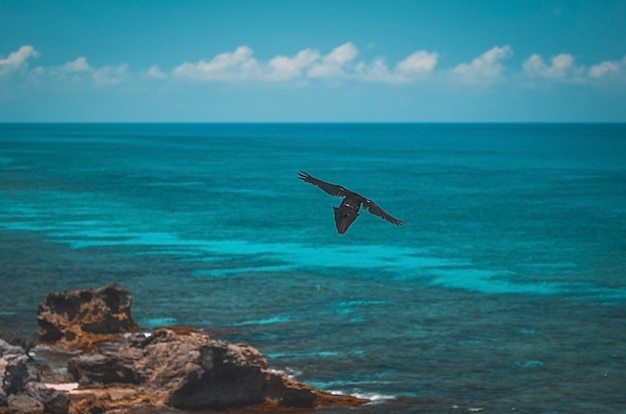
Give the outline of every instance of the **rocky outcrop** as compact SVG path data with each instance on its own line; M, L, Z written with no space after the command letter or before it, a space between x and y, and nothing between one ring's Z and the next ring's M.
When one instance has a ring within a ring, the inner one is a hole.
M132 296L129 291L117 284L110 284L97 289L80 289L50 293L39 307L37 313L37 320L40 327L38 334L42 341L60 342L68 344L75 348L89 349L94 347L100 342L117 338L118 333L137 331L139 328L132 318L131 313Z
M23 347L12 345L0 338L0 412L37 414L41 413L64 414L68 412L70 403L69 396L62 392L46 387L41 381L43 368L30 359Z
M70 360L69 369L83 388L112 386L139 387L144 393L157 396L153 401L177 408L195 410L203 409L221 410L268 403L286 407L314 407L318 405L318 391L287 376L270 371L266 360L259 351L248 345L236 344L210 339L207 335L196 332L182 334L163 328L152 332L131 334L118 341L101 345L98 349ZM359 405L364 402L351 397L332 396L337 401Z
M34 342L26 338L12 338L10 343L0 340L0 414L9 413L15 414L66 413L72 414L95 413L139 407L153 407L164 406L189 410L231 410L240 408L254 412L273 412L279 409L313 408L323 406L359 406L368 402L351 396L339 396L314 389L285 374L270 370L266 359L253 346L212 339L206 334L189 327L172 327L140 332L130 313L132 295L120 285L112 284L98 289L81 289L49 294L38 310L37 317L40 326L39 337L47 346L34 346L34 360L25 349L33 347ZM53 362L57 368L52 369L41 362ZM59 361L63 361L63 368L59 370Z

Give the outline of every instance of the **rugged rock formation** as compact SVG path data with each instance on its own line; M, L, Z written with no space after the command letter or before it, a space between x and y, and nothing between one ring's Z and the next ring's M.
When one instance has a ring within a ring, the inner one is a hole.
M178 334L166 328L147 333L129 334L119 341L103 344L98 349L70 360L69 368L82 387L125 386L138 386L147 394L159 395L153 401L177 408L196 410L201 409L223 410L265 403L271 403L285 407L315 407L321 394L310 387L284 375L271 372L268 368L266 359L254 348L248 345L237 345L222 341L212 340L206 335L199 333ZM364 402L351 397L331 396L338 402L360 405Z
M0 338L0 412L39 414L37 413L64 414L68 412L70 401L67 394L49 388L40 382L42 375L42 368L29 358L25 350L22 347L11 345Z
M48 348L34 347L38 361L30 357L23 347L0 340L0 414L62 414L102 413L111 410L123 410L140 406L149 407L166 406L191 410L229 410L246 407L254 412L272 412L278 409L313 408L323 406L359 406L368 402L351 396L338 396L316 390L286 375L270 370L265 358L253 346L216 340L192 328L184 327L161 328L141 333L130 315L131 297L129 292L115 283L97 289L82 289L50 294L39 307L37 319L41 328L38 336L48 343ZM46 351L58 363L61 359L68 369L56 370L41 364ZM12 343L32 347L32 341L13 338ZM78 355L68 353L68 348L89 351Z
M89 349L94 347L99 342L117 338L118 333L137 331L139 328L132 318L131 311L132 298L130 292L117 284L110 284L97 289L80 289L50 293L39 307L37 313L37 320L40 327L38 334L42 341L62 342L70 345L75 348Z

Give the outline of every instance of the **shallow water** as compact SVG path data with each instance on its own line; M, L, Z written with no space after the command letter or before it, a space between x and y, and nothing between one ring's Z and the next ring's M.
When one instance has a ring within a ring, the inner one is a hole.
M626 410L626 278L626 125L271 125L86 125L0 125L0 281L0 328L35 332L34 312L48 291L120 282L134 294L133 314L141 325L183 324L211 328L226 339L251 343L267 355L271 365L321 389L368 396L381 400L362 412L512 412L621 412ZM390 213L408 222L398 229L363 211L345 236L336 235L331 208L340 202L296 178L298 168L371 197Z

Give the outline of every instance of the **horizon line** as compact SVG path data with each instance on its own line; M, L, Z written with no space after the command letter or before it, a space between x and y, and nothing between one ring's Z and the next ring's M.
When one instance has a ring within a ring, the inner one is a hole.
M473 124L478 125L483 124L546 124L544 125L557 124L588 125L593 124L626 124L626 121L560 121L556 120L554 121L0 121L0 125L62 125L99 124L103 125L108 124L147 125L145 124L164 125L180 124L229 125L246 125L309 124L317 124L321 125L338 124L350 125L359 124L382 125L414 125L421 124L425 125L429 124L433 125L438 124Z

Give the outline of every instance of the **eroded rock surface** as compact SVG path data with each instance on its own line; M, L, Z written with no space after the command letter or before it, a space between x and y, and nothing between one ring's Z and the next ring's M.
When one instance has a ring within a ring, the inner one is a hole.
M29 358L23 347L11 345L0 338L0 412L21 413L40 413L63 414L68 412L70 402L67 394L48 388L40 382L41 378L42 367Z
M0 340L0 414L44 413L61 414L102 413L111 410L125 410L140 407L170 407L191 410L231 410L240 408L254 412L274 412L281 409L312 408L322 406L359 406L368 402L354 397L333 395L313 388L288 376L269 369L266 359L252 346L215 340L191 327L160 328L147 332L140 332L130 313L132 300L129 292L117 283L95 289L81 289L51 293L39 307L37 317L40 327L39 338L47 344L33 348L39 361L33 360L25 349L33 347L35 341L13 338L10 343ZM63 368L59 368L59 361L63 361Z
M118 284L113 283L96 289L80 289L49 293L43 303L39 305L37 313L37 320L40 327L38 334L42 341L62 342L71 344L75 347L91 348L100 340L114 339L116 334L139 330L131 315L132 296L129 291Z
M138 333L127 335L121 340L101 345L98 349L70 360L69 368L82 387L98 387L122 384L140 386L147 391L164 392L166 396L164 403L172 407L188 409L221 409L234 408L263 403L270 399L284 406L312 407L316 405L317 395L312 388L284 375L279 375L268 370L267 361L258 350L248 345L236 344L211 339L206 335L199 333L178 334L169 329L158 329L150 333Z

